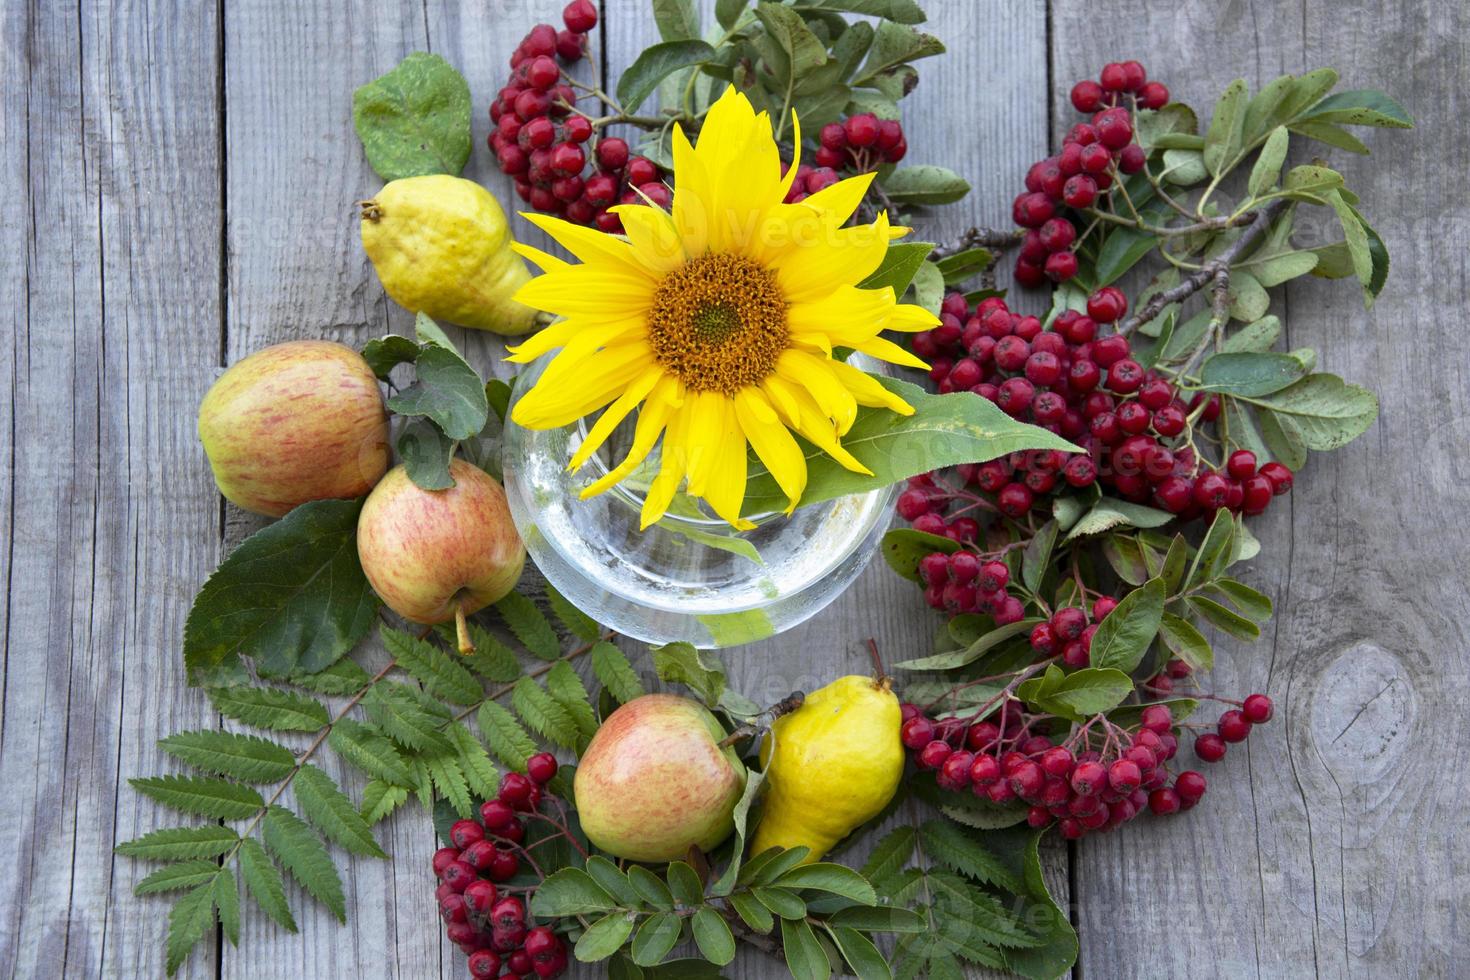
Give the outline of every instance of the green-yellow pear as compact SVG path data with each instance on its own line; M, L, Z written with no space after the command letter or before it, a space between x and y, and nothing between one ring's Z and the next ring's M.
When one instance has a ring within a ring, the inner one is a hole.
M398 614L416 623L435 624L456 620L461 652L472 650L463 618L503 597L513 589L522 573L526 552L511 517L503 488L495 479L468 462L455 457L449 467L455 486L444 490L423 490L413 483L403 466L395 467L377 484L361 510L356 533L359 557L364 573L381 599Z
M200 406L197 428L218 487L226 498L246 510L278 518L307 500L362 497L383 477L389 462L388 421L377 379L361 354L341 344L324 341L293 341L272 346L250 355L228 369L211 387Z
M718 745L727 735L718 721L701 703L678 695L649 694L630 701L609 715L594 735L577 768L574 779L575 804L583 830L591 842L608 853L628 860L658 862L683 859L693 844L709 852L733 831L733 811L743 792L748 774L733 748Z

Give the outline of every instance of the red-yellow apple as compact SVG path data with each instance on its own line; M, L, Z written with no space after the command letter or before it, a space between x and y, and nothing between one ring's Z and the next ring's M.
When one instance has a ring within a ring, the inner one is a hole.
M726 734L717 719L700 703L677 695L653 694L633 699L612 713L595 733L575 772L574 785L575 805L587 839L606 852L628 860L659 862L683 859L693 844L709 852L733 831L733 811L744 790L747 774L734 749L718 746Z
M526 552L512 520L502 486L477 466L455 457L449 467L455 486L444 490L423 490L413 483L402 465L394 468L378 483L363 506L355 533L362 570L381 599L400 616L418 623L434 624L457 620L461 651L470 650L463 617L500 599L513 589L521 575Z
M297 341L270 346L234 364L211 387L199 408L198 431L220 490L226 498L245 509L277 518L307 500L362 497L383 475L389 463L388 421L377 379L361 355L344 345L323 341Z

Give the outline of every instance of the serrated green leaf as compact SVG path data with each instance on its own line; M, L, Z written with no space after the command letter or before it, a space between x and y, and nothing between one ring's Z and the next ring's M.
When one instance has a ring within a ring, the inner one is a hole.
M324 669L357 644L372 626L378 603L359 565L354 530L362 500L319 500L300 505L280 520L252 534L224 559L195 597L185 625L184 658L191 685L231 685L243 678L242 656L252 657L258 672L274 676Z
M365 787L363 794L363 802L360 812L365 822L370 826L378 823L408 800L409 788L391 784L379 779L370 779Z
M322 842L300 818L283 807L272 805L262 823L262 838L267 849L309 894L328 908L341 923L346 921L345 899L340 878L328 852Z
M644 921L635 934L631 946L632 959L638 966L651 967L662 961L677 943L682 929L681 919L672 912L657 912Z
M548 582L545 587L545 593L553 612L571 634L587 642L595 642L602 636L602 629L592 618L579 609L552 586Z
M238 820L253 816L265 803L260 794L250 787L215 777L205 776L200 777L171 775L159 777L143 777L129 779L129 784L148 797L182 812L219 819Z
M166 828L151 832L139 838L115 845L114 853L130 857L152 860L171 861L217 857L229 851L239 838L231 828L214 825L207 825L200 827Z
M533 601L519 593L511 592L496 603L494 608L521 644L531 653L541 659L549 661L557 659L561 653L560 642L550 623Z
M473 802L470 795L467 781L456 760L451 757L435 757L426 759L424 764L435 788L453 807L456 813L463 819L470 819L475 815Z
M625 654L610 642L600 641L591 650L591 660L593 672L605 689L620 703L625 703L643 695L645 691L639 678Z
M1092 667L1117 669L1126 673L1136 668L1157 632L1166 594L1162 579L1154 578L1122 599L1116 608L1099 624L1091 642L1089 660Z
M413 778L409 768L393 743L370 727L344 717L336 722L328 736L328 743L339 755L368 774L398 786L412 786Z
M413 51L389 72L353 91L353 121L371 166L385 182L411 176L442 173L458 175L463 169L471 150L471 99L468 85L462 75L439 55Z
M213 900L218 910L219 920L224 934L231 944L238 947L239 943L240 925L239 890L234 876L228 866L218 868L218 873L213 882Z
M607 958L617 952L626 942L636 922L636 916L628 912L614 911L589 925L576 942L573 949L574 956L580 962L596 962Z
M826 980L831 974L831 966L810 925L804 920L783 918L781 924L782 943L784 955L793 980Z
M149 875L137 883L134 888L134 894L138 896L184 890L211 883L221 870L220 865L208 860L190 860L165 866Z
M455 758L473 794L478 798L489 799L497 795L500 775L481 741L461 723L455 722L446 731L455 747Z
M370 829L358 810L327 773L312 764L303 765L293 782L296 800L307 820L328 839L335 842L351 853L383 858L388 857L374 838Z
M415 383L391 397L387 403L389 409L400 416L429 418L450 439L458 441L472 438L483 430L488 418L489 407L482 379L455 350L434 343L423 347L415 365L416 377Z
M828 920L832 925L872 932L917 933L927 930L927 924L924 918L912 910L883 905L871 907L855 906L840 910L831 915Z
M421 683L428 692L439 698L460 705L473 705L483 699L484 691L468 670L447 653L425 640L421 640L401 631L382 626L380 632L384 646L399 666Z
M187 957L189 953L213 927L215 923L214 891L211 883L199 887L179 899L170 912L166 948L166 970L171 977Z
M422 752L447 753L453 748L441 729L450 717L448 711L438 706L426 695L400 684L379 683L366 694L361 702L370 720L396 741L410 749Z
M521 772L525 770L527 758L538 751L536 744L520 723L506 708L494 701L486 701L479 710L477 719L481 733L491 752L510 768Z
M461 662L484 678L499 683L508 683L518 678L522 672L521 666L514 652L506 645L477 623L469 622L469 631L475 649L473 653L461 656ZM447 640L453 636L453 625L444 627L441 635Z
M564 708L558 703L532 678L524 677L515 684L511 694L511 702L516 712L529 728L554 743L568 749L576 749L578 740L578 731L576 723Z
M590 738L598 729L598 721L590 701L590 696L577 673L567 662L562 661L553 665L545 677L546 689L556 703L560 705L572 719L583 738Z
M1208 642L1195 626L1187 620L1172 613L1165 612L1161 619L1159 634L1165 645L1174 656L1182 660L1195 670L1210 670L1213 666L1213 651Z
M277 783L289 776L295 765L295 757L287 747L257 736L203 729L196 732L176 732L164 739L159 739L159 747L176 759L207 771L251 783Z
M356 694L372 683L372 678L360 665L349 659L341 659L321 671L293 673L288 679L291 683L321 694L347 696Z
M261 843L253 838L242 839L237 855L241 876L251 896L272 920L294 934L298 928L290 910L280 873L270 859Z
M861 870L863 877L870 881L876 881L887 877L899 871L905 866L912 855L917 833L913 827L905 825L896 828L883 837L874 847Z
M1024 887L1019 877L1002 861L976 840L952 823L941 820L930 820L921 825L920 832L924 853L954 870L987 884L992 884L1012 892L1022 892Z
M316 732L329 723L330 719L325 707L314 699L288 691L266 687L237 686L225 688L210 688L206 692L215 708L225 716L255 727L281 731Z

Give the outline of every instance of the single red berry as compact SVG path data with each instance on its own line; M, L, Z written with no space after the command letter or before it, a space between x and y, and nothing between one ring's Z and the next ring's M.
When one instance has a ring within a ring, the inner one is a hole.
M1179 811L1181 804L1180 796L1174 789L1166 787L1155 789L1149 794L1148 803L1151 812L1157 815L1169 815Z
M1112 764L1108 770L1108 780L1110 788L1117 793L1126 795L1139 787L1142 781L1142 774L1137 764L1127 759L1120 759Z
M1009 772L1009 780L1011 788L1017 797L1026 800L1034 799L1041 791L1045 782L1046 774L1040 765L1030 760L1024 760Z
M1206 733L1201 735L1196 739L1195 746L1196 755L1201 759L1207 762L1217 762L1224 758L1227 750L1227 745L1220 735L1213 733Z
M1277 462L1270 462L1260 467L1260 475L1265 476L1271 483L1274 494L1279 495L1287 493L1293 486L1293 476L1292 471L1282 464Z
M1144 729L1148 730L1160 735L1171 731L1173 726L1172 714L1167 706L1160 704L1146 706L1141 713L1141 723Z
M1077 83L1072 89L1070 95L1071 102L1077 111L1087 113L1095 112L1102 106L1105 93L1101 85L1091 80L1084 80Z
M1000 511L1007 516L1014 518L1021 518L1031 509L1034 497L1032 492L1024 483L1012 482L1002 489L997 499L997 505Z
M486 872L491 880L495 882L502 882L507 881L514 877L519 870L520 863L517 855L514 851L504 847L498 847L494 856L494 859Z
M479 949L469 955L468 964L471 976L477 980L487 980L499 977L502 963L499 955L491 949Z
M550 928L545 926L539 926L529 931L523 944L523 948L527 955L534 961L552 957L562 948L561 942Z
M629 151L628 144L623 139L616 137L604 137L597 143L595 151L598 163L603 168L610 171L621 170L629 162Z
M1127 71L1121 63L1108 63L1102 69L1100 75L1101 88L1108 92L1120 92L1127 90Z
M1107 782L1107 771L1100 763L1093 761L1079 763L1075 768L1070 777L1070 784L1074 792L1080 796L1091 796L1102 791Z
M1098 192L1098 185L1095 177L1084 174L1077 174L1068 178L1063 189L1063 200L1068 206L1080 209L1089 207L1095 200Z
M628 183L632 186L641 187L646 184L658 181L660 175L657 165L647 158L642 156L635 156L628 161L626 172Z
M584 35L570 30L557 31L555 52L563 61L576 62L585 54L586 48ZM571 99L566 100L570 105Z
M1090 295L1087 300L1087 316L1097 323L1114 323L1126 313L1128 306L1125 294L1114 286L1105 286Z
M1174 788L1182 800L1197 801L1204 795L1207 785L1206 779L1201 773L1191 770L1187 770L1178 774L1175 781Z
M1031 647L1039 656L1050 656L1055 652L1057 645L1056 635L1048 623L1041 623L1034 627L1030 633L1029 640Z
M1141 366L1131 359L1126 358L1110 365L1108 369L1107 387L1110 391L1120 394L1130 394L1138 390L1144 380L1145 375Z
M1226 505L1230 487L1228 480L1219 473L1208 471L1200 475L1194 484L1193 497L1196 504L1210 512Z
M1092 617L1095 622L1100 622L1116 608L1118 604L1118 600L1110 596L1101 596L1094 601L1092 609Z
M506 958L506 970L518 977L523 977L532 972L532 962L529 956L522 949L518 949Z
M1169 102L1170 94L1166 86L1158 82L1147 82L1139 92L1139 103L1144 109L1156 110L1161 108Z
M1069 776L1075 764L1075 760L1070 750L1060 746L1054 746L1041 754L1039 761L1042 768L1048 775L1063 778Z
M1256 457L1254 453L1248 450L1241 449L1231 453L1227 461L1226 469L1230 476L1238 480L1244 480L1256 474Z
M846 119L843 126L848 143L858 147L869 147L877 142L879 129L877 117L870 113L860 113Z
M1069 248L1076 239L1076 227L1067 218L1053 217L1041 226L1037 231L1038 239L1047 253L1059 252Z
M1087 625L1086 616L1082 609L1075 607L1064 607L1055 611L1051 618L1050 625L1057 636L1067 640L1075 640L1081 636Z
M498 889L493 882L480 878L467 885L463 894L466 903L472 911L481 916L487 915L498 899Z
M1127 110L1120 107L1103 111L1094 121L1100 142L1111 150L1119 150L1131 141L1133 134L1133 129L1130 116Z
M563 10L563 20L569 30L579 33L588 33L597 23L597 10L591 0L571 0Z
M1115 414L1121 431L1128 435L1139 435L1149 428L1151 420L1151 413L1143 405L1136 401L1129 401L1120 406ZM1116 364L1113 370L1116 371L1118 366ZM1172 467L1172 459L1169 466Z
M493 834L500 834L517 821L514 809L506 802L500 799L494 799L482 803L480 809L481 820L488 831Z
M974 760L974 754L966 750L959 750L951 753L945 760L936 777L937 785L944 790L955 792L965 789L971 782L971 770Z
M1246 514L1254 515L1263 512L1268 506L1273 495L1272 486L1268 478L1259 474L1247 478L1242 485L1242 499L1241 506Z
M1082 168L1082 172L1096 175L1105 172L1112 163L1112 155L1108 148L1099 143L1093 143L1084 147L1080 155L1079 160Z
M432 866L436 877L443 878L445 870L460 858L460 852L458 848L452 847L443 847L435 851L432 860Z
M1036 192L1018 195L1013 204L1013 218L1018 225L1029 228L1040 228L1055 215L1054 203L1044 193Z
M476 870L465 861L457 859L446 867L441 875L442 881L456 892L461 892L473 881L478 877Z
M560 76L560 70L556 62L553 58L545 56L539 56L528 63L525 76L527 82L535 89L543 91L550 89L556 83Z
M1240 710L1232 709L1223 713L1217 722L1217 730L1220 736L1224 741L1234 743L1242 742L1249 736L1252 726L1251 722Z
M554 145L552 151L550 161L551 170L564 175L571 175L580 174L586 162L585 153L581 146L575 143L565 142Z
M477 842L484 840L485 836L485 829L477 821L461 819L455 822L450 829L450 839L454 845L462 850Z
M931 741L920 751L917 762L921 769L939 769L954 751L947 742L936 739Z
M1028 261L1019 256L1013 268L1013 277L1016 284L1023 288L1032 289L1040 286L1047 281L1048 274L1042 264Z
M970 778L977 790L981 787L987 787L993 784L1001 778L1002 774L1001 766L995 757L991 755L979 755L974 758L970 773Z
M526 760L527 775L537 784L544 785L554 778L558 770L558 762L551 753L542 752L531 756Z
M529 121L537 117L544 116L550 108L550 96L544 92L531 89L522 91L516 98L514 104L515 114L524 121Z
M921 715L910 719L902 724L900 731L901 741L906 747L912 750L918 750L922 749L934 740L935 727L932 721Z
M525 809L530 797L533 784L530 779L520 773L510 772L503 776L499 788L498 799L509 805L514 809L521 810Z
M533 58L539 56L549 56L554 53L556 30L552 25L543 23L533 26L521 43L521 48L527 58Z
M1120 63L1124 74L1126 91L1137 92L1143 87L1147 79L1145 68L1142 64L1135 60L1131 60Z
M1169 438L1180 434L1186 426L1187 420L1184 411L1175 405L1168 405L1154 412L1152 422L1154 430L1160 435Z
M1274 706L1272 700L1266 695L1257 693L1249 696L1244 700L1241 711L1245 718L1253 724L1262 724L1270 721L1274 712Z
M1078 264L1075 254L1069 251L1060 251L1049 256L1045 263L1043 268L1045 276L1054 282L1060 283L1071 279L1077 274Z
M1069 485L1080 488L1092 485L1097 479L1097 467L1095 462L1088 456L1079 455L1072 458L1063 468L1063 476Z

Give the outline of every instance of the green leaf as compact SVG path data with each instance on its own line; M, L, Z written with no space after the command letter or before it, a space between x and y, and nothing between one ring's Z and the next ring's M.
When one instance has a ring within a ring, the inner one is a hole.
M1099 625L1092 639L1090 650L1090 662L1093 667L1110 667L1126 672L1132 671L1139 663L1158 630L1165 599L1165 588L1162 578L1154 578L1141 587L1129 593Z
M1191 609L1217 628L1236 638L1247 640L1256 640L1260 634L1259 626L1213 600L1200 596L1190 596L1187 601Z
M902 297L935 245L927 242L890 243L879 267L857 286L863 289L880 289L886 286L893 289L895 297Z
M441 56L414 51L389 72L353 91L353 122L372 168L386 181L426 174L461 174L471 152L471 97L467 81Z
M1377 417L1378 401L1373 393L1359 386L1347 384L1334 375L1317 372L1282 390L1260 399L1247 399L1267 408L1275 415L1274 421L1310 450L1327 451L1339 448L1365 432Z
M719 966L724 966L734 959L736 951L735 940L728 925L718 912L706 905L698 909L691 921L693 937L702 955L711 962Z
M473 705L483 700L484 692L479 682L453 657L433 644L397 630L382 625L380 635L386 649L400 667L424 685L424 689L434 696L458 705Z
M1173 519L1173 515L1161 510L1125 501L1105 497L1101 499L1073 525L1067 536L1067 541L1104 532L1118 526L1145 528L1159 527Z
M368 726L344 717L336 722L328 736L328 745L342 757L370 775L399 786L412 786L413 777L398 750L391 741Z
M169 915L169 926L166 944L166 970L169 977L174 974L193 948L213 927L216 922L212 883L199 887L185 895L174 905Z
M1005 641L1028 632L1043 620L1032 617L1020 621L995 628L986 633L965 649L940 653L895 664L896 668L917 671L952 669L970 664Z
M988 400L968 392L934 396L911 384L880 376L879 382L916 408L912 416L900 416L886 409L859 408L857 420L842 440L842 446L875 473L872 477L850 472L826 454L808 445L804 449L808 467L808 484L800 502L801 506L885 487L924 472L961 463L987 461L1022 449L1055 449L1074 453L1081 450L1047 430L1015 421ZM762 513L786 508L786 497L764 466L752 463L743 513Z
M717 655L711 651L699 650L688 643L675 642L653 650L652 657L657 676L665 682L682 684L688 687L704 701L706 705L713 707L718 701L725 687L726 675Z
M1284 162L1289 144L1289 133L1285 127L1279 126L1273 130L1263 146L1252 169L1247 186L1249 195L1258 196L1270 190L1278 182L1281 167Z
M873 932L918 933L927 930L927 924L922 916L908 909L886 906L864 907L856 906L840 910L829 917L828 921L833 925Z
M677 904L688 908L697 906L703 903L704 888L699 877L687 862L675 861L669 863L666 873L667 882Z
M806 903L798 896L789 890L761 885L751 889L752 896L774 914L784 919L801 920L806 914Z
M824 980L831 975L831 967L826 954L817 939L810 925L803 919L782 919L781 929L783 952L793 980Z
M627 870L627 876L632 886L647 903L657 909L670 911L674 906L674 899L667 885L660 879L641 865L632 865Z
M1233 353L1252 351L1267 351L1272 347L1280 334L1282 328L1278 317L1271 315L1246 325L1224 341L1221 348L1222 352Z
M1026 831L1021 858L1029 902L1024 914L1028 926L1041 942L1029 948L1003 950L1007 968L1033 980L1054 980L1069 973L1076 961L1079 946L1076 933L1065 911L1058 906L1048 889L1041 869L1039 843L1044 831Z
M983 883L992 884L1012 892L1022 892L1024 887L1018 875L980 843L951 822L943 820L928 820L920 828L924 853L952 869Z
M1208 581L1214 577L1217 564L1223 556L1228 556L1235 527L1233 516L1227 510L1217 511L1205 536L1198 548L1185 579L1186 583L1192 586L1201 581Z
M477 719L481 733L492 752L509 767L517 771L524 772L527 759L538 751L536 744L514 716L496 701L488 700L479 709Z
M298 927L291 913L280 874L259 841L253 838L245 838L241 842L237 855L241 876L250 895L269 917L288 931L295 933Z
M449 471L456 444L431 420L425 417L411 418L402 429L395 443L398 454L411 481L422 490L437 491L452 488L456 484Z
M387 403L389 409L402 416L422 416L434 421L449 439L462 440L476 436L486 425L489 408L483 381L456 351L434 344L424 346L416 364L416 379L413 385L390 398Z
M252 788L218 778L206 776L173 776L130 778L129 784L146 796L182 812L219 819L238 820L253 816L264 804L263 798Z
M576 941L573 952L579 962L596 962L611 956L621 948L631 933L637 917L627 912L615 911L592 923Z
M762 934L767 934L774 928L775 920L771 913L750 894L745 892L738 892L729 896L729 902L744 923L753 930Z
M1201 368L1201 390L1260 397L1285 388L1299 380L1306 372L1300 360L1288 354L1269 352L1221 352L1207 358Z
M617 907L617 902L584 870L573 868L564 868L548 876L543 883L537 887L531 899L531 913L538 917L552 917L571 916L610 910Z
M623 872L607 858L595 854L586 859L585 870L621 907L638 908L643 904L641 897Z
M656 90L660 82L679 70L710 61L715 57L715 51L708 43L699 40L688 39L658 43L646 48L620 76L617 89L617 100L629 112L635 112L644 100Z
M1210 670L1213 666L1213 651L1208 642L1195 626L1187 620L1172 613L1165 612L1161 619L1159 635L1170 652L1196 670Z
M667 41L699 38L700 34L699 15L691 0L653 0L652 5L654 20L662 40Z
M800 864L809 855L809 848L802 846L785 849L773 847L753 856L746 864L739 879L758 885L769 885L790 869Z
M512 706L523 721L534 731L551 741L565 748L576 749L578 740L578 726L564 707L555 700L532 677L524 677L514 685L511 694Z
M474 802L471 798L467 780L456 759L451 757L432 757L422 760L433 787L461 819L472 819L475 814Z
M945 291L943 276L933 262L926 262L921 264L912 281L913 302L932 314L938 315Z
M1414 127L1413 119L1401 105L1386 94L1378 90L1350 90L1331 95L1314 105L1301 119L1319 122L1406 129Z
M1034 593L1040 588L1042 580L1048 568L1052 553L1059 531L1058 522L1052 519L1037 530L1024 550L1022 557L1022 581L1026 588Z
M590 739L599 726L587 691L576 671L565 660L554 664L548 673L545 680L547 691L572 719L583 737Z
M765 772L751 768L747 773L744 789L732 813L734 828L732 837L733 843L731 857L723 873L709 887L710 894L717 896L729 896L746 869L742 856L751 830L750 812L760 795L765 776Z
M879 21L867 58L862 67L852 80L853 86L876 85L885 76L891 76L900 66L918 59L943 53L946 48L938 38L917 31L910 27L889 20Z
M1260 282L1249 272L1243 269L1237 269L1231 275L1228 291L1230 317L1238 321L1248 322L1261 318L1269 307L1269 296Z
M239 837L231 828L215 825L207 825L202 827L170 828L153 831L135 840L119 843L114 848L114 853L135 858L166 861L212 858L224 854L233 847Z
M382 858L388 857L373 837L371 830L357 809L327 773L313 765L307 764L302 767L293 782L296 799L307 820L328 839L335 842L351 853Z
M280 782L290 774L295 764L295 756L285 747L260 737L213 730L177 732L159 741L160 747L185 763L200 769L256 784Z
M1124 581L1131 585L1142 585L1149 577L1140 545L1134 537L1116 532L1104 538L1102 549L1104 556L1115 573Z
M1237 79L1228 86L1215 106L1203 151L1204 162L1210 174L1218 177L1235 159L1240 154L1247 99L1247 88L1243 79Z
M472 654L462 655L461 662L486 679L499 683L508 683L518 678L523 672L514 652L509 647L476 623L469 622L469 632L475 649ZM441 636L448 642L454 642L454 628L452 623L442 627Z
M223 933L231 944L238 947L239 943L240 925L239 892L235 877L227 865L219 868L213 883L213 899L218 911Z
M877 897L871 884L859 873L839 864L827 862L799 865L778 878L775 883L783 888L814 890L838 895L864 905L873 905L877 903Z
M455 760L473 794L478 798L487 799L494 797L498 791L500 775L480 740L461 723L455 722L447 730L450 740L455 746Z
M625 703L643 695L645 691L639 678L625 654L610 642L600 641L591 649L591 659L593 672L605 689L620 703Z
M768 33L779 46L786 59L785 72L780 72L784 77L798 79L829 60L825 45L812 31L798 13L789 7L763 0L754 7L756 15ZM775 120L778 125L783 121Z
M647 967L654 966L663 960L677 943L682 929L681 919L672 912L658 912L651 916L640 926L633 939L631 946L632 959L637 965Z
M917 838L917 831L911 826L905 825L896 828L883 837L874 847L861 870L863 877L870 881L879 881L897 873L905 866L912 855L915 842Z
M134 888L134 894L138 896L190 889L200 885L211 883L221 870L220 866L212 861L202 860L190 860L166 866L142 879Z
M1213 582L1211 588L1226 597L1246 617L1258 623L1263 623L1269 620L1273 613L1273 604L1268 596L1238 581L1227 578L1221 578Z
M419 752L447 753L453 748L441 729L449 719L449 712L426 695L404 685L380 682L365 695L361 702L369 719L396 741L406 747Z
M380 338L368 341L363 347L361 353L377 377L384 381L389 380L392 369L401 363L414 363L420 352L420 344L406 337L390 334Z
M265 846L309 894L327 907L340 922L346 921L345 899L339 875L323 843L300 818L281 806L271 806L262 823L262 836Z
M407 801L410 788L390 784L376 778L368 781L363 792L363 802L360 813L370 827L384 819Z
M595 642L602 636L602 629L591 617L585 614L559 592L548 582L544 590L549 604L558 620L564 625L569 633L587 642Z
M322 670L314 672L294 672L288 677L289 682L320 694L346 696L354 695L372 683L371 677L355 662L349 659L343 659Z
M494 608L520 643L532 654L543 660L549 661L557 659L561 653L561 645L556 633L548 620L531 599L517 592L511 592L494 604Z
M928 206L952 203L963 198L970 191L970 184L962 176L947 168L934 165L919 165L898 168L881 180L884 193L896 204Z
M946 256L937 260L935 264L943 277L944 283L948 286L959 285L994 265L995 255L987 248L976 246Z
M1195 149L1166 149L1163 156L1163 170L1160 175L1169 183L1181 186L1188 186L1202 182L1210 175L1203 158L1202 151Z
M1361 155L1369 154L1369 148L1357 137L1335 124L1313 120L1298 120L1290 125L1291 132L1325 143L1331 146Z
M1154 234L1134 228L1119 226L1108 233L1099 251L1095 264L1095 279L1098 286L1106 285L1117 280L1158 245L1159 240Z
M717 21L723 29L730 30L738 20L750 0L716 0L715 7L715 14Z
M1043 676L1026 681L1017 688L1017 696L1040 709L1076 721L1081 721L1092 715L1107 711L1117 706L1133 691L1133 682L1124 671L1111 667L1091 667L1064 673L1053 664ZM1116 611L1108 619L1116 615Z
M258 671L277 676L324 669L357 644L366 634L376 616L377 601L358 563L355 530L361 500L319 500L300 505L280 520L255 532L226 557L197 594L185 624L184 656L190 684L229 684L241 678L240 656L254 656Z
M461 352L440 326L426 313L420 311L415 314L415 336L421 345L434 345L462 357Z
M884 534L881 544L881 551L888 564L901 576L911 581L921 582L918 564L924 557L933 552L952 553L960 549L959 543L947 538L908 528L893 528Z
M855 929L829 925L828 932L853 973L862 980L886 980L893 975L882 954L870 939Z
M209 688L207 693L213 706L225 716L255 727L281 731L316 732L329 723L329 716L324 706L314 699L288 691L266 687L235 686L223 688Z

